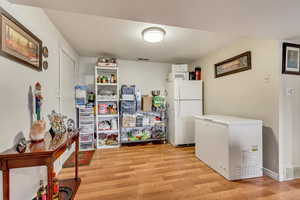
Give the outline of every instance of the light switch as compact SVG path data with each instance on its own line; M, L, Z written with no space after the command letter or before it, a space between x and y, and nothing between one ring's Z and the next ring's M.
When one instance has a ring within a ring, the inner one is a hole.
M294 95L296 91L295 92L295 88L287 88L286 92L287 94L287 96L293 96Z
M270 83L271 76L269 75L271 74L267 74L264 78L264 83Z

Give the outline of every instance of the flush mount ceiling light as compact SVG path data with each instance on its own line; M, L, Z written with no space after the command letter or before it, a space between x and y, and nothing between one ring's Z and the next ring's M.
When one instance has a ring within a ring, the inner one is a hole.
M158 27L152 27L148 28L144 30L143 29L142 36L143 38L146 42L153 43L161 42L163 40L166 33L167 32L163 29Z

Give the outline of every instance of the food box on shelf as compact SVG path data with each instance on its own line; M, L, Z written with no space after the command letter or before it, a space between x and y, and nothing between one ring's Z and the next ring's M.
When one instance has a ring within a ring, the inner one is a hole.
M144 95L146 96L142 96L142 111L145 112L151 112L152 110L152 97L148 95Z

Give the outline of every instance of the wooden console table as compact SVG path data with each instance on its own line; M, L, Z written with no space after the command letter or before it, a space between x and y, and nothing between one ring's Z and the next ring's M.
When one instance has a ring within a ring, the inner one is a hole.
M75 154L75 178L64 180L59 181L59 185L68 187L72 189L72 198L73 200L81 182L81 180L78 176L78 162L79 140L79 133L73 133L72 136L68 136L69 133L64 135L64 136L58 144L53 144L53 142L50 135L47 136L44 142L38 143L31 143L27 145L27 149L24 153L20 153L16 152L15 148L9 149L1 153L0 154L0 169L3 173L3 200L10 200L10 169L17 168L21 168L37 166L47 166L48 185L47 188L47 200L52 200L53 194L53 179L54 161L58 158L65 152L69 145L76 143ZM63 198L60 199L63 200Z

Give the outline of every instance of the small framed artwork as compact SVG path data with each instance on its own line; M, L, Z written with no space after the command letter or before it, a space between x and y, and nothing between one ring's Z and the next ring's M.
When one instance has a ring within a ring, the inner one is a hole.
M291 74L300 75L300 45L296 44L287 43L283 43L283 47L282 64L282 73L285 74Z
M251 68L251 52L249 51L231 58L216 64L215 65L215 78L217 78L228 75L244 71L252 69Z
M30 67L38 71L42 71L42 41L15 19L8 13L4 9L0 7L0 53L1 55Z

